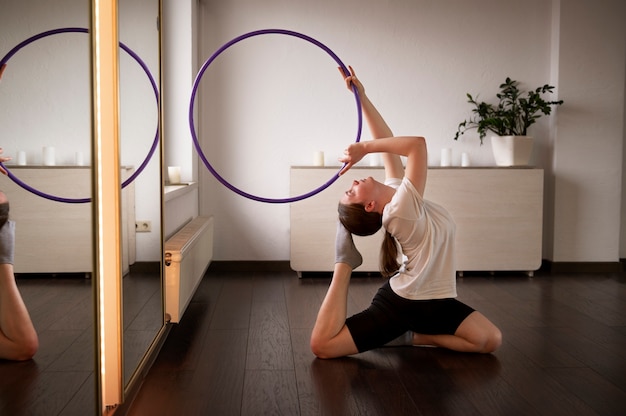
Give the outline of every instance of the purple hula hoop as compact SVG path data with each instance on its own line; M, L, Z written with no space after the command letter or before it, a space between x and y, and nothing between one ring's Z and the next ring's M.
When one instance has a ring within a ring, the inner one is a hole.
M69 27L67 28L61 28L42 32L23 41L10 50L0 61L0 68L8 62L11 57L24 47L42 38L63 33L88 33L88 29L84 28ZM6 171L9 178L22 188L34 194L47 199L59 202L68 203L87 203L91 201L91 198L69 198L61 197L45 193L25 183L15 176L1 161L0 164ZM143 60L127 46L120 42L119 46L135 60L141 67L149 79L155 95L157 106L159 106L159 93L157 85L149 69ZM122 185L122 189L133 182L136 178L144 169L149 162L157 148L159 140L159 127L157 121L157 127L154 140L150 150L142 163L139 167Z
M347 68L335 53L322 43L306 35L292 31L280 29L265 29L251 32L238 36L225 44L216 51L203 65L198 73L194 82L190 101L189 112L189 124L192 137L195 148L204 164L217 180L229 189L242 196L256 201L268 203L290 203L308 198L320 192L328 187L338 179L341 168L325 183L319 187L307 193L295 197L274 199L256 196L239 189L228 182L214 169L207 159L202 150L196 134L193 111L199 83L207 68L220 54L233 45L245 39L255 36L267 34L279 34L293 36L307 41L317 46L322 49L333 58L346 74L350 74ZM362 128L362 116L360 99L356 87L352 87L356 102L358 119L357 133L355 142L359 142Z

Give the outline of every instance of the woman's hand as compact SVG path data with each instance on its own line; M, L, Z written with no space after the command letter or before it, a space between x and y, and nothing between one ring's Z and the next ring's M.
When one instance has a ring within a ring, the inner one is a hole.
M346 165L339 171L339 175L342 175L346 172L353 166L361 160L367 153L365 147L365 143L360 142L350 144L348 148L344 152L344 156L338 160Z
M347 87L351 92L353 86L356 87L359 97L364 97L365 93L364 87L356 76L355 72L351 66L348 66L351 74L346 74L341 66L338 68L343 77Z
M0 156L0 162L2 162L3 163L12 159L11 157L6 157ZM6 175L7 173L5 169L0 166L0 173ZM3 150L4 149L0 148L0 155L2 154Z

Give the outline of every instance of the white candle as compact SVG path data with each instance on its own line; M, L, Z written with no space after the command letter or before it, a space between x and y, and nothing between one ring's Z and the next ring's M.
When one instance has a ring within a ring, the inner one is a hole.
M48 146L44 146L43 149L43 165L48 166L54 166L55 164L55 151L54 147Z
M470 166L470 162L468 153L464 152L463 152L461 156L461 165L462 167L466 167Z
M178 166L169 166L168 169L168 173L169 183L172 184L180 184L181 182L181 168Z
M313 165L316 166L324 166L324 152L322 151L316 151L314 154L313 161Z
M372 167L380 166L381 164L381 159L380 154L376 153L372 153L368 155L369 161L369 165Z
M441 151L441 166L443 167L447 167L451 165L452 153L452 149L450 148L443 148Z
M83 166L84 164L84 162L83 153L79 151L77 152L75 152L75 165L79 166Z
M23 166L27 164L26 153L25 151L18 151L17 154L17 165L19 165Z

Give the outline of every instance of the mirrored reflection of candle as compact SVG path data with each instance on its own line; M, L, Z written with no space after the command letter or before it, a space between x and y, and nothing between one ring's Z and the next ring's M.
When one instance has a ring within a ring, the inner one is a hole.
M168 173L169 183L172 184L180 184L181 182L181 167L177 166L169 166L168 169Z
M324 152L322 151L316 151L314 154L313 165L316 166L324 166Z
M27 164L26 153L25 151L18 151L17 154L17 165L23 166Z
M75 153L75 165L78 166L83 166L84 164L84 163L83 153L79 151L76 152Z
M43 149L43 165L48 166L54 166L55 164L55 151L54 147L48 146L44 146Z
M443 167L447 167L451 165L452 152L452 148L443 148L441 151L441 166Z

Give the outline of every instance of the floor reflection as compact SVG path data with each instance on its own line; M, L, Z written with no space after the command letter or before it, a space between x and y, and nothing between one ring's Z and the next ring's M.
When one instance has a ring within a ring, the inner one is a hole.
M95 368L93 298L91 280L83 274L22 274L16 276L19 289L26 304L39 337L40 347L33 360L25 362L0 361L0 415L95 415L96 407L94 369ZM130 378L161 327L163 320L160 270L158 264L148 268L131 268L131 272L124 277L124 374L125 384Z
M163 312L160 270L159 264L155 263L148 266L131 267L131 272L124 277L123 289L124 345L124 380L126 385L163 324Z
M91 414L95 414L94 346L93 311L91 281L81 274L68 276L32 275L17 275L17 283L39 336L40 347L33 360L25 362L0 361L0 414L5 415Z
M371 414L470 414L476 410L471 393L479 391L499 381L500 364L497 358L490 354L464 354L436 348L397 347L374 350L357 356L331 360L315 359L311 364L311 375L319 398L320 413L334 415Z

